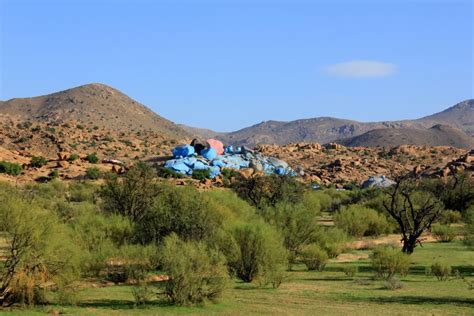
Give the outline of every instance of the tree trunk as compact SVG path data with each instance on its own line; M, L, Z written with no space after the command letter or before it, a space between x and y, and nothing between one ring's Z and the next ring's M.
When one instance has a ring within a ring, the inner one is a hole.
M418 238L414 236L410 236L409 238L404 240L403 242L403 246L402 251L407 254L412 254L416 245L418 241Z

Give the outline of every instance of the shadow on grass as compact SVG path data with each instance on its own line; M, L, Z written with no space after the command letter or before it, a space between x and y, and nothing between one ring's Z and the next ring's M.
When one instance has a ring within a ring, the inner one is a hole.
M135 306L133 302L128 300L121 300L107 299L105 300L96 300L84 302L79 303L77 306L87 308L93 308L114 309L118 309L122 310L127 309L135 309L155 307L162 307L173 306L167 301L163 300L147 302L145 306L141 307L142 306Z
M461 274L466 275L474 275L474 265L463 265L459 266L452 266L452 270L458 270Z
M380 303L384 303L391 304L389 303L409 304L420 305L424 304L435 305L448 305L465 306L474 307L474 299L453 297L437 297L415 296L392 296L390 297L366 297L362 298L352 297L348 297L345 299L356 301L362 301Z
M299 280L312 281L351 281L355 279L350 277L340 276L342 277L318 277L302 278Z

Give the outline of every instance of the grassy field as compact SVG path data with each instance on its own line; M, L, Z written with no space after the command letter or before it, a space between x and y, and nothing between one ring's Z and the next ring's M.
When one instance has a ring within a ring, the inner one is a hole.
M123 285L84 289L78 293L78 302L76 306L46 306L31 310L27 309L8 311L15 314L28 315L60 313L80 315L167 315L182 314L223 315L275 314L282 315L409 315L474 315L474 290L469 290L467 285L463 280L454 278L448 281L437 281L435 277L425 275L425 268L430 266L432 262L446 262L459 270L471 280L474 280L474 252L465 248L461 242L450 243L427 243L422 247L417 248L412 257L413 262L408 276L402 278L403 288L396 290L388 290L384 288L384 281L374 280L369 260L365 259L370 250L358 250L344 257L365 258L350 262L330 262L324 272L307 272L304 266L296 266L293 272L288 272L288 280L277 289L259 288L254 285L235 281L223 299L217 304L194 307L176 307L168 305L164 300L153 301L144 307L135 308L130 286ZM347 265L358 265L359 272L353 277L347 277L342 270ZM160 291L158 286L154 291Z

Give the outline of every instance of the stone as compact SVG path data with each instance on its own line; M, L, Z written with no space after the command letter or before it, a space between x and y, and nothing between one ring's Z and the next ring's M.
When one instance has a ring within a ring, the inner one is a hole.
M62 161L58 161L57 163L57 167L62 168L68 168L69 166L69 162L61 160Z

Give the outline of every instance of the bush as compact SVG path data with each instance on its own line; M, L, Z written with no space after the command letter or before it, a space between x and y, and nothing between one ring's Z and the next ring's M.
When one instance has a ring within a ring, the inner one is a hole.
M195 242L187 242L180 240L178 236L174 234L165 239L163 247L161 251L162 257L162 268L169 278L166 284L165 292L169 300L173 304L180 305L201 303L208 300L213 301L217 300L222 294L228 284L229 278L224 257L215 251L208 249L204 244Z
M292 177L288 176L282 176L273 174L268 176L255 176L248 179L240 178L233 186L234 191L243 199L247 200L252 205L260 209L267 207L274 207L278 204L283 202L291 204L295 204L299 202L303 199L304 190L304 186Z
M440 215L440 217L438 221L439 223L447 225L448 224L457 223L461 221L462 219L462 215L460 212L451 210L443 210Z
M72 162L78 159L80 157L76 154L71 154L67 160L70 162Z
M314 244L311 244L304 247L301 252L300 257L301 255L301 260L306 266L311 272L315 270L319 271L323 271L326 264L328 260L328 256L326 252L318 245Z
M59 177L59 173L58 170L52 170L48 175L49 178L54 179L58 178Z
M46 164L47 164L48 160L45 158L41 156L33 156L30 161L30 165L31 167L40 168Z
M193 170L192 177L193 179L200 180L210 179L211 175L210 174L210 170L206 169L203 169L199 170Z
M99 160L99 159L95 153L90 153L92 154L88 154L85 158L86 161L93 164L97 163Z
M219 206L215 205L194 187L179 187L167 185L161 185L159 191L155 197L153 203L140 220L136 221L137 227L136 237L140 242L145 244L153 242L160 243L163 238L173 233L177 234L182 240L204 240L214 235L218 228L222 226L223 219L218 210Z
M342 230L338 228L327 228L320 231L317 238L317 242L327 253L330 258L335 258L345 250L348 239L347 234Z
M234 228L233 233L234 240L237 247L237 252L236 260L230 263L231 269L236 272L237 276L245 282L251 282L257 279L260 285L272 284L275 288L279 286L283 279L283 272L287 263L287 253L283 247L281 238L277 232L270 225L257 221L253 221L253 223L247 223L238 225Z
M388 280L394 277L397 273L403 276L407 275L410 264L410 259L408 255L395 248L384 246L386 247L380 247L375 249L371 257L372 265L378 277Z
M295 262L296 258L303 246L314 242L317 240L320 228L317 221L317 217L319 214L319 202L304 198L302 203L295 204L281 203L274 208L269 208L259 212L264 215L267 222L274 224L282 234L285 248L289 251L289 256L290 264Z
M44 211L37 203L35 199L24 199L24 193L11 190L3 196L0 205L0 229L5 247L11 250L2 254L2 259L0 263L0 306L18 303L32 305L40 304L45 302L44 290L41 286L47 283L54 283L59 289L77 279L79 249L76 248L70 237L66 226L58 222L53 213Z
M463 241L468 247L473 248L474 248L474 204L468 208L466 215L466 219L465 234Z
M101 173L99 169L97 168L88 168L86 171L86 176L88 179L95 180L100 178L101 177Z
M0 164L0 173L4 173L9 175L16 176L20 175L22 171L22 167L20 164L16 163L12 163L4 161L1 161Z
M448 225L441 225L437 224L439 225L433 225L431 229L431 231L436 240L443 242L449 242L453 241L456 235L456 232L454 228Z
M443 281L447 280L450 275L452 270L450 265L449 267L449 265L436 262L437 263L432 264L430 268L430 274L436 277L439 281Z
M99 194L103 201L103 207L106 212L113 213L117 213L130 219L135 222L139 222L151 207L154 199L158 192L158 187L155 181L155 173L153 169L144 163L140 163L133 166L125 175L123 180L113 174L109 174L106 178L105 184L100 189Z
M343 271L346 276L349 277L354 277L358 271L358 267L357 266L349 265L351 266L347 266L343 267Z
M403 284L397 277L393 276L394 277L391 277L387 280L384 282L383 289L394 290L403 288Z
M162 178L176 178L174 179L184 178L184 175L173 170L166 168L162 167L158 167L160 168L157 168L157 176L161 177Z
M334 221L336 226L344 230L350 235L355 237L368 236L377 236L388 232L390 226L386 218L386 217L374 210L355 204L348 207L344 207L334 215Z

